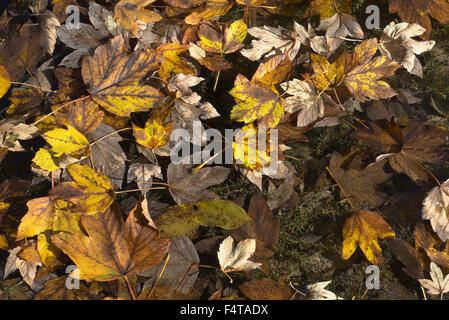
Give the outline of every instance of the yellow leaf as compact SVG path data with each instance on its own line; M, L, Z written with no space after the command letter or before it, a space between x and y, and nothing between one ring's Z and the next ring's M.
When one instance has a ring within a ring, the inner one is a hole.
M59 157L63 154L69 155L76 158L87 156L90 152L90 145L86 137L74 128L71 126L67 126L67 129L56 129L49 131L42 135L45 140L51 145L51 151L55 153L55 156Z
M243 47L243 42L247 34L247 27L243 20L236 20L227 27L223 29L222 26L217 26L205 23L200 26L198 34L201 41L198 44L202 49L208 52L213 53L228 54L236 51Z
M135 36L137 36L138 30L138 21L141 21L145 23L150 23L158 21L163 18L156 12L152 10L145 9L145 7L157 0L121 0L115 5L114 10L114 18L120 23L122 27L130 32Z
M309 17L316 14L320 14L320 20L322 20L330 18L336 14L339 13L351 14L351 0L313 0L305 14Z
M4 251L8 250L9 247L7 238L6 237L4 234L0 234L0 250L6 250Z
M247 82L248 83L237 84L229 93L240 102L236 105L233 108L230 116L232 120L248 123L258 120L258 125L260 129L266 129L275 127L279 122L284 113L284 100L279 95L276 89L272 88L271 89L264 86Z
M82 66L82 76L90 94L97 103L108 111L120 117L129 117L131 112L147 111L150 108L157 106L158 103L162 103L164 96L156 89L150 86L141 84L141 79L150 72L157 70L162 59L162 54L153 50L141 51L135 51L129 55L124 51L124 41L122 35L114 38L104 46L98 47L92 57L88 56L83 59Z
M341 59L337 59L334 63L330 64L327 59L323 56L316 54L311 54L311 64L314 71L314 74L310 76L306 75L306 79L310 82L320 91L330 90L334 88L338 87L343 80L344 76L344 67L343 63Z
M103 174L85 165L73 164L67 167L67 171L73 179L73 182L64 182L59 184L51 190L49 194L58 197L59 199L69 201L75 204L73 211L89 214L93 214L97 212L102 212L110 206L114 199L114 190L111 181Z
M195 72L192 67L188 64L186 60L182 59L179 55L180 53L189 49L190 45L185 45L173 43L164 44L157 48L157 51L162 51L164 54L164 59L158 72L159 76L166 81L170 78L172 73L179 73L195 75Z
M47 149L41 148L40 148L38 152L35 155L35 156L32 161L39 167L44 170L47 171L54 171L60 169L57 158L54 153Z
M4 96L7 92L9 90L10 84L10 77L6 69L1 65L0 66L0 98Z
M71 212L68 202L60 200L53 200L47 196L30 200L27 203L28 211L22 219L17 232L16 240L32 237L48 231L61 232L77 232L81 230L79 226L80 213Z
M233 144L234 158L237 162L239 164L251 170L258 170L263 167L268 165L270 162L270 149L264 150L258 147L258 132L255 128L253 124L246 125L242 129L243 134L241 136L237 135ZM271 146L267 140L266 146ZM267 137L268 140L268 134Z
M347 219L343 227L343 242L342 255L345 260L349 259L359 245L368 260L369 261L374 264L382 264L383 260L382 251L377 241L378 238L387 238L394 237L395 233L390 226L386 223L384 219L374 212L366 211L358 211L351 217Z
M171 240L160 239L158 231L148 225L148 221L143 216L141 211L135 209L131 211L125 223L123 223L122 214L118 205L114 204L111 208L102 213L90 216L85 215L81 216L81 222L88 235L80 232L75 234L62 233L52 236L52 242L72 259L79 268L79 278L88 281L108 281L139 273L155 265L165 257Z
M287 79L291 71L291 61L288 54L280 54L271 58L267 61L260 64L258 68L254 74L251 81L268 87L274 87Z
M151 118L146 122L144 130L141 128L133 124L133 133L136 140L139 144L145 147L153 149L161 147L169 142L170 135L173 130L173 123L171 122L164 126L161 120L157 118L153 119Z
M36 248L38 252L43 265L48 269L53 270L57 267L64 265L58 258L62 252L55 246L51 243L50 238L50 233L46 232L38 235L37 244Z
M26 88L13 91L8 99L11 101L11 105L7 108L6 114L11 117L12 116L19 118L24 115L31 116L36 114L39 112L39 108L37 108L41 103L44 98L42 91L34 88Z
M210 0L206 1L204 7L196 10L185 18L185 21L187 24L196 25L204 21L209 20L215 17L223 16L232 8L233 4L227 0Z

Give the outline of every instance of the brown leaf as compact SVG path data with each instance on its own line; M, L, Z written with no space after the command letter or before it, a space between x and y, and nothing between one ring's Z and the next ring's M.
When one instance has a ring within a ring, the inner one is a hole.
M293 294L293 290L280 280L277 282L271 279L267 278L260 279L255 279L248 281L244 283L239 286L240 291L251 300L290 300Z

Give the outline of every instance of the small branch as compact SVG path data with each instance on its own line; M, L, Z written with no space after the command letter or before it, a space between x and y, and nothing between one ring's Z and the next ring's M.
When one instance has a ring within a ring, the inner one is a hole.
M162 276L162 275L164 272L167 264L170 257L170 255L168 252L163 268L160 273L148 296L149 298L153 293L153 292L155 289L159 281Z
M27 86L39 89L42 91L46 91L50 92L55 93L56 91L48 89L46 89L42 87L30 84L19 82L10 81L11 84L16 84L20 85Z
M128 130L132 130L132 128L123 128L118 130L117 130L106 135L91 143L90 142L90 146L91 146L103 140L104 139L105 139L114 134L124 131Z
M151 188L134 189L129 190L115 191L113 192L116 194L126 193L131 192L143 191L150 190L164 190L167 188L163 187L153 187Z

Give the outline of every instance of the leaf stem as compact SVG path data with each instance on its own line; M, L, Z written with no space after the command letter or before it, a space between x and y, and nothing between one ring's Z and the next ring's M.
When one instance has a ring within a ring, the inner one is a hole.
M105 139L112 135L123 131L129 130L133 129L130 127L126 128L123 128L115 131L108 134L106 134L106 135L91 143L90 142L90 146L91 146L103 140L104 139Z
M150 188L134 189L129 190L115 191L113 192L116 194L126 193L131 192L143 191L150 190L160 190L160 189L164 190L167 188L163 187L152 187Z
M215 92L217 87L219 78L220 76L221 71L220 69L217 73L215 82L213 90Z
M56 91L48 89L46 89L42 87L30 84L19 82L10 81L11 84L16 84L20 85L27 86L39 89L42 91L46 91L50 92L55 93Z
M163 268L160 273L148 296L149 298L153 293L153 292L155 289L165 270L167 264L170 257L170 255L168 252Z
M64 107L70 104L75 102L84 100L85 99L90 98L90 96L86 96L70 101L67 103L60 106L48 114L44 116L38 120L33 123L32 125L34 126L48 117L53 114L57 112L63 108Z
M126 275L123 277L128 287L130 294L132 298L132 300L136 300L136 298L133 291L129 281Z

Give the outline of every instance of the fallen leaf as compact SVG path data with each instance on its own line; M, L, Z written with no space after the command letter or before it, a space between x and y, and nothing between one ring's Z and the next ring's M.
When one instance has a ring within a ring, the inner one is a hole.
M449 292L449 274L444 277L440 268L433 262L431 262L430 267L430 272L431 280L427 279L420 279L419 281L422 287L426 289L428 294L433 295L441 295L445 293Z
M18 269L24 280L30 287L32 287L36 274L37 270L37 266L41 265L41 263L31 262L26 261L18 257L18 253L23 249L20 246L13 249L9 250L9 254L8 258L6 262L4 274L3 279L5 279L12 273Z
M196 10L185 18L185 22L188 24L195 25L199 24L203 21L213 19L214 17L218 17L224 15L232 8L233 4L226 0L210 0L205 2L204 6Z
M256 247L256 239L248 239L241 241L235 246L233 238L229 235L221 244L219 250L217 254L221 269L224 272L249 271L259 268L261 265L261 263L257 263L247 260L252 256L255 251Z
M152 10L146 9L144 8L156 0L121 0L115 5L114 10L114 17L118 23L119 22L121 26L135 36L137 36L138 30L138 22L149 23L155 22L163 18L159 14Z
M438 235L443 242L449 240L449 222L448 218L449 214L449 179L439 186L435 187L428 192L426 197L423 202L422 215L422 219L426 220L430 220L433 229Z
M394 60L405 68L412 74L422 77L423 73L422 67L420 62L416 56L432 49L435 44L435 41L418 41L411 38L413 37L421 35L427 30L417 24L410 24L406 22L400 23L391 22L388 26L384 28L383 33L380 39L379 46L381 53L390 59Z
M200 226L218 227L229 230L236 229L250 219L242 208L231 201L225 200L205 200L186 204L181 204L174 206L168 207L165 212L154 219L154 222L161 233L161 238L172 238L184 235L194 230Z
M163 259L167 252L170 242L169 240L160 239L157 231L148 225L148 221L136 211L131 212L124 224L122 220L119 205L113 205L111 208L95 215L82 215L81 224L87 232L88 236L81 233L72 234L64 233L52 236L52 242L72 259L78 267L78 279L89 281L109 281L136 274L153 266Z
M292 291L286 284L279 280L277 282L271 279L267 278L263 278L259 279L255 279L248 281L244 283L239 286L239 290L247 297L252 300L290 300L293 295Z
M343 242L342 255L345 260L349 259L359 245L368 260L369 261L374 264L382 264L383 260L382 251L377 241L379 237L384 239L394 237L395 233L382 217L380 217L377 213L368 211L357 211L354 215L347 219L343 227Z
M332 281L325 281L323 282L318 282L314 284L308 285L307 284L307 289L308 299L313 300L341 300L344 298L339 297L333 292L329 290L328 290L324 288L329 285Z

